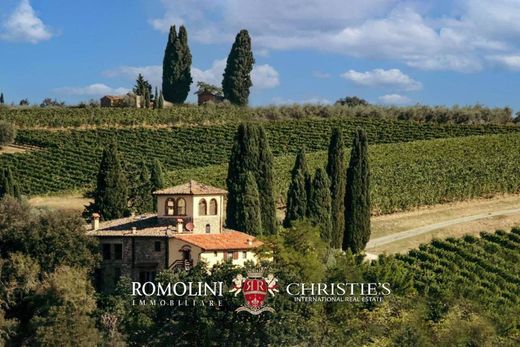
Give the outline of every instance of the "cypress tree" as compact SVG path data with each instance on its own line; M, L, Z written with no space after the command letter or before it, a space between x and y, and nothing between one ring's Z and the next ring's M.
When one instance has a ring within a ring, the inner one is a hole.
M102 216L106 220L119 218L127 216L129 212L128 207L128 182L123 169L123 164L115 144L113 143L104 149L97 177L97 185L94 194L94 204L95 208Z
M2 93L0 93L0 104L2 104L3 105L5 101L4 100L4 94Z
M291 181L287 195L286 206L286 215L283 224L286 228L291 226L291 221L302 219L308 216L308 201L309 195L307 194L309 190L308 186L311 181L307 167L304 148L301 148L297 153L294 165L291 171Z
M287 228L292 226L291 222L305 218L307 211L307 199L305 182L305 178L301 170L297 170L297 172L292 176L291 181L287 195L286 212L285 218L283 224Z
M242 123L239 126L235 136L228 166L228 172L226 181L228 193L226 220L227 227L233 229L238 229L240 224L239 220L241 217L237 214L237 209L240 202L240 197L243 193L240 177L250 171L257 170L257 166L259 156L258 143L258 132L256 127L252 125Z
M350 161L347 171L347 180L345 200L345 230L342 247L344 250L351 249L353 253L357 253L364 249L370 238L370 217L371 207L369 187L370 177L368 159L368 142L366 132L362 129L357 129L353 142Z
M334 128L332 134L328 152L328 161L326 169L331 183L330 187L332 203L332 209L331 214L332 218L331 241L331 246L335 248L341 248L343 239L345 215L345 190L346 180L344 158L344 150L341 131L337 128Z
M243 106L248 105L248 99L252 83L250 75L255 62L252 51L251 44L251 40L247 30L241 30L237 35L234 43L228 56L225 70L223 76L222 86L225 99L229 100L233 104Z
M310 219L313 225L318 226L322 240L330 243L331 237L331 206L330 185L330 181L324 169L319 167L316 171L312 187L312 195L309 200Z
M162 166L159 160L155 159L153 162L151 169L151 191L153 192L161 189L165 187L164 179L164 175ZM153 198L153 208L155 211L157 207L157 203L155 198Z
M132 204L133 208L136 212L140 214L152 211L153 206L152 201L152 188L150 172L144 162L140 165L140 172L138 178L137 184L134 188L132 200Z
M192 81L191 71L192 57L188 43L188 35L184 26L180 26L178 35L177 35L175 26L171 26L163 62L163 82L162 87L165 100L174 103L183 104L188 95Z
M145 90L144 103L145 108L150 108L150 104L151 100L150 99L150 92L147 90Z
M166 99L167 100L173 99L174 89L174 74L175 64L177 59L177 55L175 51L175 43L177 40L177 34L175 25L170 27L170 29L164 55L163 62L162 90Z
M258 157L258 162L254 171L256 174L256 182L257 182L260 199L260 206L262 225L264 232L268 234L275 234L277 230L276 209L273 188L273 181L274 177L273 166L273 157L264 128L258 125L258 148L259 152Z
M255 178L251 171L248 171L240 176L240 184L242 193L239 198L239 203L237 207L238 222L237 229L252 235L261 235L263 230L261 222L260 197Z
M162 91L161 91L159 95L159 98L157 102L157 108L159 109L163 109L164 107L164 99Z
M16 198L20 198L21 194L20 189L18 183L14 177L12 173L11 168L8 166L1 170L0 175L0 198L4 196L9 195Z

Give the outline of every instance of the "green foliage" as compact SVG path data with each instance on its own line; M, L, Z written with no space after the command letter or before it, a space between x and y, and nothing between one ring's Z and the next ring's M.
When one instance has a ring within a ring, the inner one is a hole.
M317 168L312 185L312 193L308 201L309 211L309 217L313 225L319 228L321 237L329 246L331 242L331 204L330 181L324 169L322 168Z
M238 218L237 219L237 229L252 235L260 235L263 233L260 204L260 198L255 178L252 172L248 171L239 178L241 189L242 192L238 198L238 205L235 207Z
M344 145L342 141L342 136L341 132L338 128L334 128L332 134L328 151L328 158L326 170L331 182L330 188L331 198L331 217L332 221L331 234L331 247L341 249L345 225L345 191L346 181L345 164L344 160L345 156Z
M147 166L143 161L141 164L139 175L135 177L137 179L132 182L132 187L130 195L130 204L132 208L136 213L141 214L153 211L153 201L152 190L153 192L152 185L151 176Z
M225 99L229 100L232 104L240 106L246 106L248 103L248 98L252 84L251 77L251 72L253 68L254 61L251 45L251 39L247 30L241 30L237 35L227 59L226 67L223 76L222 87Z
M0 238L2 246L0 250L0 256L5 259L10 253L21 252L30 256L39 263L42 270L50 273L60 265L79 266L90 268L96 265L98 261L98 248L96 240L85 235L84 222L80 217L60 211L42 211L38 213L32 213L31 209L26 202L21 202L10 197L0 200Z
M0 105L3 105L5 102L4 98L4 94L2 93L0 93Z
M285 228L290 227L293 221L300 220L305 218L307 214L307 197L306 182L305 178L300 168L291 174L291 180L287 194L285 218L283 224Z
M254 173L258 188L262 228L266 234L273 234L277 232L278 223L276 217L274 194L273 187L274 174L273 169L273 155L271 151L267 135L264 128L260 126L258 129L258 162L255 170L251 171Z
M96 188L94 192L94 204L91 209L101 214L102 218L106 220L121 218L128 215L129 211L128 206L128 181L125 175L123 163L119 153L115 144L111 144L104 150L98 172Z
M197 83L197 87L198 89L197 94L204 93L204 92L214 94L212 95L219 96L223 97L223 93L222 88L219 87L202 81L198 81Z
M15 140L17 131L16 130L15 126L11 123L7 121L4 121L0 119L0 149L4 146L12 144Z
M366 132L362 129L358 129L353 142L349 165L347 172L347 181L345 199L345 229L343 237L342 247L344 250L349 249L353 252L357 253L363 250L370 238L370 219L371 211L370 188L370 177L368 151L368 142Z
M152 163L151 170L150 185L151 183L151 190L152 194L153 192L164 188L165 187L165 183L164 170L161 163L158 159L154 159ZM156 210L156 204L157 204L156 200L152 195L152 204L153 210Z
M363 99L356 96L351 97L349 96L347 97L338 99L334 104L339 105L351 107L362 106L368 106L369 104L367 101Z
M180 26L178 34L177 35L175 26L171 26L170 32L164 56L163 65L163 78L162 89L165 100L177 104L182 104L187 98L192 81L191 68L192 58L188 44L187 32L184 26Z

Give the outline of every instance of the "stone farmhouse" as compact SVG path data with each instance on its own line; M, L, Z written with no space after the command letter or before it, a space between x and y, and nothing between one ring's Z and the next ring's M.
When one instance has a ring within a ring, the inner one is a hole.
M146 282L154 280L156 274L164 269L187 270L202 260L210 267L220 262L228 261L241 266L247 261L259 262L254 249L263 244L253 236L223 227L225 199L228 191L193 181L187 183L157 191L153 193L157 203L157 213L100 222L100 215L93 213L91 226L87 234L99 238L102 257L102 263L96 274L96 284L101 289L111 291L121 276L128 276L134 281Z

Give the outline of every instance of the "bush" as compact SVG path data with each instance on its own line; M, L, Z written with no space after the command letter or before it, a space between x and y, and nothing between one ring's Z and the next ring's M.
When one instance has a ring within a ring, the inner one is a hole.
M4 121L0 121L0 148L1 148L6 145L12 144L14 142L16 135L16 129L13 124Z

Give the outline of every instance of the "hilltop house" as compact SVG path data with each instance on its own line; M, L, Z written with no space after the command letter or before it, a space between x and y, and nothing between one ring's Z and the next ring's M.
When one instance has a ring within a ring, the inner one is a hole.
M165 269L189 269L200 261L206 262L210 267L222 261L230 261L234 264L242 265L247 261L258 262L254 249L263 243L250 235L223 227L225 198L228 191L199 183L194 180L184 184L154 192L157 203L157 213L103 222L100 222L100 215L93 214L91 227L87 234L99 238L102 256L102 264L96 275L96 280L99 287L109 291L113 289L120 276L125 275L136 281L144 282L153 280L157 273Z
M142 97L129 92L128 94L124 95L115 96L109 95L103 96L100 100L100 107L131 107L140 108L142 103Z

